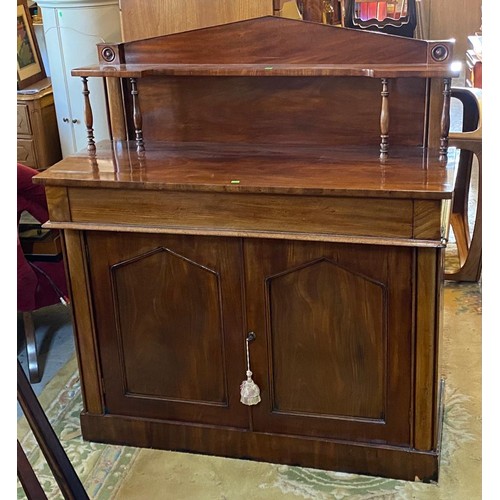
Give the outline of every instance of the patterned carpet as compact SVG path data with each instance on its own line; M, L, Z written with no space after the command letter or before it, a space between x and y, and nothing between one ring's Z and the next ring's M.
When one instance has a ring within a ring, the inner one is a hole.
M158 499L191 500L254 500L307 499L322 500L347 498L357 500L428 499L473 500L482 498L481 487L481 284L446 283L444 296L445 306L442 352L442 374L446 379L445 414L440 478L438 484L426 484L231 459L182 453L97 444L83 441L80 434L79 417L81 406L80 388L75 359L71 360L47 386L39 399L91 499L154 500ZM36 471L49 498L62 498L37 445L23 417L18 424L18 436ZM22 488L18 486L18 498L25 498Z

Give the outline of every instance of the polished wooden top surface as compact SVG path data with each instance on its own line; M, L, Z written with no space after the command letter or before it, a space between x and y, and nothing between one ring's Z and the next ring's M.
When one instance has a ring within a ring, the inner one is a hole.
M88 156L86 151L67 158L35 177L34 182L55 186L186 191L195 191L356 196L427 199L451 199L453 191L458 153L450 147L447 164L438 162L438 151L428 151L417 147L393 148L387 161L380 163L377 149L372 147L338 147L259 145L225 143L147 143L142 159L136 151L135 141L113 144L109 140L98 143L96 157Z
M391 64L298 64L265 63L257 64L171 64L133 64L109 65L104 64L80 68L72 70L72 76L139 78L151 76L293 76L361 76L374 78L441 77L457 77L460 73L450 65L439 66L427 64L415 64L411 65Z

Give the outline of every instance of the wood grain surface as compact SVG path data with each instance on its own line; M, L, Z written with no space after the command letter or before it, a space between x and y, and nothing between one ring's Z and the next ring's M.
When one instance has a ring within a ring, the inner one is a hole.
M428 150L417 147L394 148L385 164L378 160L378 146L337 147L264 144L178 143L146 143L145 155L136 154L135 143L119 143L114 145L105 141L97 144L97 157L89 157L86 151L67 158L34 178L34 182L51 186L115 188L137 190L207 191L211 192L328 195L354 195L377 197L432 199L450 199L453 192L458 151L451 148L445 165L438 161L439 150Z

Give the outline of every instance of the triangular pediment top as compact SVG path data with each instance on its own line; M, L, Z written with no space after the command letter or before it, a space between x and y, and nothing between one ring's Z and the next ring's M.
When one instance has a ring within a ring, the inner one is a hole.
M272 16L267 16L246 20L118 44L121 64L127 64L279 64L426 64L428 60L430 42L361 30L337 27L314 22L289 19Z

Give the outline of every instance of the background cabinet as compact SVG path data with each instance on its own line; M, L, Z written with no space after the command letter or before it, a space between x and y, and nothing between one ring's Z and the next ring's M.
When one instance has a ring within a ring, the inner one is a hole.
M36 3L41 7L42 11L45 41L52 82L57 120L63 158L86 147L87 133L84 121L83 108L82 83L79 78L71 76L71 70L77 67L95 64L98 62L96 43L121 41L121 33L118 0L41 0ZM105 109L105 95L102 81L95 80L88 83L92 101L101 109ZM94 134L96 141L110 138L105 113L101 113L94 117Z
M37 169L44 169L52 165L61 159L61 150L59 140L53 94L49 79L45 79L24 90L28 92L33 89L39 89L36 93L17 94L17 161Z

